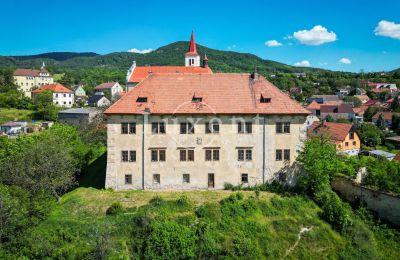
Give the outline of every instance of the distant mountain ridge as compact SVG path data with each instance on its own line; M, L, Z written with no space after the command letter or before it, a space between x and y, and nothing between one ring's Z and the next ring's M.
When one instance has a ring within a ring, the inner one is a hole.
M72 52L55 52L24 56L0 56L0 67L19 68L39 68L44 61L49 69L60 69L64 68L73 69L78 69L98 67L127 70L135 59L138 66L153 65L165 66L169 65L184 66L184 54L187 50L188 42L184 41L180 41L159 48L149 53L144 54L125 52L118 52L102 55L91 52L80 53ZM265 60L255 55L248 53L241 53L230 51L224 51L213 49L197 44L197 49L202 58L206 52L209 60L209 66L216 72L248 72L253 71L255 67L259 73L289 72L326 71L321 69L290 66L285 64L269 60Z

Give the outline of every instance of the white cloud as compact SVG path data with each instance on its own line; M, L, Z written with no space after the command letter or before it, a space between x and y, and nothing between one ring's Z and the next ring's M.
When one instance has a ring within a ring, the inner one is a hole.
M148 49L144 49L140 50L136 48L134 48L129 50L128 51L128 52L135 53L144 54L149 53L153 51L153 49L149 48Z
M378 24L374 31L376 35L393 38L398 39L400 39L400 24L395 24L397 23L387 21L385 20L381 20Z
M325 43L332 42L337 40L337 38L336 34L332 31L329 32L326 28L320 25L316 25L310 30L304 30L298 31L293 33L293 37L302 43L308 45L320 45Z
M309 61L307 60L302 60L304 61L297 62L294 64L295 66L302 67L310 67L311 65Z
M227 46L228 51L229 50L232 50L236 48L237 46L234 44Z
M275 47L282 46L282 43L281 43L276 40L268 40L270 41L266 41L265 44L266 46L271 47Z
M346 58L341 58L339 61L340 63L348 65L352 63L350 59Z

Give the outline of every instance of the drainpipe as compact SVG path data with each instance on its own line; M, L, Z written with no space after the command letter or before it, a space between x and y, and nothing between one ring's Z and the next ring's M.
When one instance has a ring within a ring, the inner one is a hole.
M146 119L150 114L151 112L149 108L145 108L143 112L142 130L142 189L145 190L145 167L145 162L144 158L145 154L145 124L147 120Z
M265 182L265 124L266 118L267 117L263 116L263 160L262 171L263 185Z

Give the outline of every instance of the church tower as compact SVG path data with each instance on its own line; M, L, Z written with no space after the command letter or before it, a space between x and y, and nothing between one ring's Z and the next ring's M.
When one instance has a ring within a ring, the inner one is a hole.
M197 52L195 40L194 36L194 32L192 31L190 43L188 52L185 55L185 66L188 67L200 67L200 57L198 53Z

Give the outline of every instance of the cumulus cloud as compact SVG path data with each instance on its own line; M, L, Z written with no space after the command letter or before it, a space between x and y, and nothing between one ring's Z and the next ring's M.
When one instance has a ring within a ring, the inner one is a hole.
M293 33L293 37L302 43L308 45L320 45L325 43L332 42L337 40L337 38L336 34L332 31L329 32L326 28L320 25L316 25L310 30L301 30Z
M352 63L350 59L346 58L341 58L339 61L340 63L348 65Z
M135 53L144 54L149 53L153 51L153 49L149 48L148 49L144 49L140 50L136 48L134 48L129 50L128 51L128 52Z
M276 40L268 40L270 41L266 41L265 44L266 46L271 47L275 47L282 46L282 43L281 43Z
M310 67L311 65L309 61L307 60L302 60L304 61L297 62L294 64L295 66L302 67Z
M374 31L376 35L393 38L398 39L400 39L400 24L395 24L397 23L387 21L385 20L381 20L378 24Z

